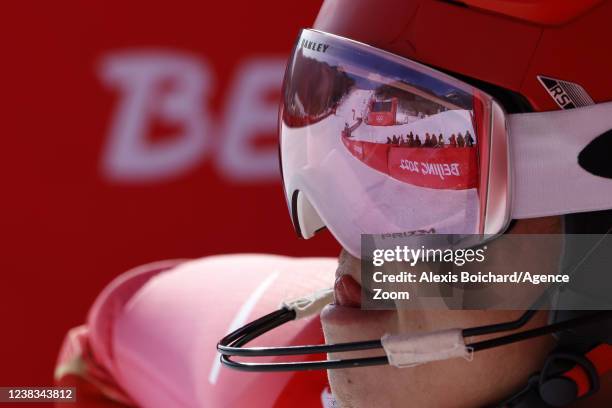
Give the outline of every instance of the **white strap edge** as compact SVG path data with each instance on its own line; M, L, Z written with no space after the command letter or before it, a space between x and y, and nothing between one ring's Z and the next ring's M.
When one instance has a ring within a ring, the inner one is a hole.
M301 319L318 313L327 305L333 302L333 288L326 288L314 292L309 295L295 299L283 301L280 306L295 311L296 315L296 319Z

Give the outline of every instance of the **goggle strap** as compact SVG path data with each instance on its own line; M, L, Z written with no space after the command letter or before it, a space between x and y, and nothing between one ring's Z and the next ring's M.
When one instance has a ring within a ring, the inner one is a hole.
M515 219L529 218L608 209L612 208L612 178L599 176L591 173L579 164L578 156L592 141L612 129L612 101L585 107L562 111L516 114L508 115L510 155L513 171L512 207L511 216Z

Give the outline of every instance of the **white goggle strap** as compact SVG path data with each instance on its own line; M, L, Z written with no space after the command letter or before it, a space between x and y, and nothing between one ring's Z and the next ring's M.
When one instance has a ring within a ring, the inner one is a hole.
M517 114L508 115L510 158L513 167L512 218L520 219L608 209L612 208L612 179L595 175L582 168L578 162L578 156L583 149L599 136L612 129L612 102L608 102L570 110L549 112ZM612 152L608 153L612 161Z

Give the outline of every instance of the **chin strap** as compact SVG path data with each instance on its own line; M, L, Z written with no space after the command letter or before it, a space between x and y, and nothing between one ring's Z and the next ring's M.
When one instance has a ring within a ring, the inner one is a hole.
M531 376L526 387L500 404L495 406L499 408L536 408L565 407L580 399L586 398L594 394L599 390L601 377L612 371L612 346L608 344L599 344L585 354L567 352L559 350L550 354L541 371Z
M612 371L612 346L608 344L600 344L584 354L558 350L550 354L541 371L531 376L526 387L500 404L496 405L497 408L538 408L565 407L579 399L586 398L599 391L600 377ZM474 347L465 344L463 329L450 329L428 333L416 333L385 334L380 341L390 365L400 368L410 367L430 362L460 357L470 361L473 357ZM283 302L281 307L295 313L295 318L300 319L319 313L323 307L333 301L333 289L329 288L317 291L307 296Z

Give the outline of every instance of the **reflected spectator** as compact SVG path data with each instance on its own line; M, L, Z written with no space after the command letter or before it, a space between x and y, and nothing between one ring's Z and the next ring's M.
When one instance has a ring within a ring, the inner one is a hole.
M457 138L457 146L460 147L465 147L465 140L461 134L460 132Z
M455 134L453 133L450 138L449 141L450 148L451 147L457 147L457 143Z
M393 143L392 142L391 138L388 136L387 135L387 139L386 143L389 144Z
M411 132L408 137L407 143L408 147L414 147L414 137L412 133L413 132Z
M438 147L444 147L444 141L442 133L440 133L438 137Z
M417 134L414 142L414 146L417 147L421 147L422 143L420 139L418 134Z
M474 140L471 134L468 129L468 131L466 133L466 143L467 147L473 147L474 143Z
M431 141L429 133L426 133L426 135L424 143L424 147L430 147L431 145Z

